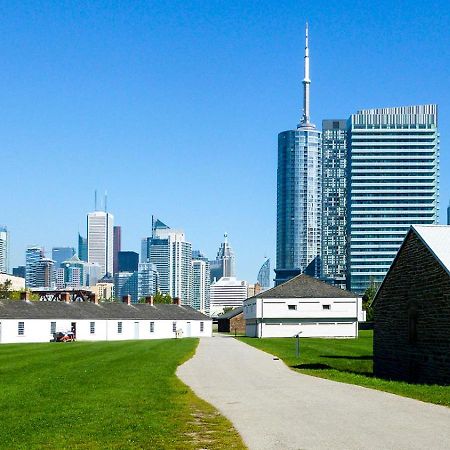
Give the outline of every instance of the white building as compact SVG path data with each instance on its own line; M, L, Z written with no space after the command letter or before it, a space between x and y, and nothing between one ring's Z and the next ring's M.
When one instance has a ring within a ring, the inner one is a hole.
M108 273L113 274L113 234L114 218L112 214L100 211L96 211L87 214L87 241L88 263L98 263L101 269L100 276L102 276Z
M211 285L210 292L210 315L215 316L223 312L226 307L236 308L242 306L244 301L247 297L247 282L245 281L238 280L234 277L223 277Z
M181 337L210 337L212 333L212 319L187 306L160 304L133 304L110 302L103 303L79 302L37 302L0 300L0 343L26 343L49 342L53 337L53 333L61 331L73 331L78 341L108 341L142 339L157 339Z
M210 306L210 278L209 261L205 258L203 259L192 259L192 306L196 309L206 314L209 314Z
M7 280L11 281L11 283L10 290L17 291L21 291L25 289L25 279L21 277L19 277L4 273L0 273L0 284L4 284Z
M250 337L292 337L300 333L300 337L358 337L358 321L365 321L365 313L362 309L362 298L352 293L330 285L310 276L302 274L278 286L263 292L244 301L244 315L246 323L246 335Z
M9 240L7 228L3 226L0 226L0 273L8 273L9 269Z

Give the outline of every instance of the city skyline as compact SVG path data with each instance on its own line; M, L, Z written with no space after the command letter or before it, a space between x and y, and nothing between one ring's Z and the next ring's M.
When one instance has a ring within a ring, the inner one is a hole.
M89 8L84 19L80 19L81 9L72 6L73 18L67 17L62 6L34 11L36 21L26 30L16 24L29 22L25 8L8 5L4 15L11 33L0 49L7 60L2 91L5 105L12 106L0 130L4 138L4 162L9 169L6 178L7 190L1 221L10 231L10 267L24 264L23 255L28 244L38 243L48 250L57 246L76 246L77 231L85 235L84 219L94 188L109 189L111 210L125 231L123 249L139 252L139 239L149 230L152 211L184 228L191 241L209 257L214 257L218 240L225 230L230 233L238 259L238 278L252 281L264 255L273 258L275 251L274 205L275 197L276 134L296 117L301 92L299 84L302 62L303 23L307 20L313 33L314 123L329 117L347 117L358 109L435 103L439 104L441 145L441 205L448 204L448 187L445 175L450 163L445 149L449 133L448 54L446 50L445 13L449 6L443 2L435 8L390 6L388 18L385 3L359 10L355 7L331 8L320 2L301 14L300 7L286 1L286 9L263 2L256 16L244 7L222 6L215 11L206 5L195 11L167 6L151 11L111 10L109 17ZM73 183L62 183L57 189L36 185L35 173L63 173L70 152L80 157L83 182L73 189ZM202 202L196 201L201 182L176 184L191 165L193 151L198 155L196 169L209 191ZM166 25L147 26L149 17L167 17ZM114 37L108 34L111 16L119 18ZM131 184L124 183L123 160L129 173L136 173ZM30 218L24 222L16 207L20 203ZM159 167L146 178L140 167ZM199 19L206 14L215 26L209 28ZM371 18L362 31L358 21L369 14ZM180 57L179 42L190 51ZM257 177L249 184L247 175L256 171ZM227 186L226 195L219 192L214 186ZM233 166L233 171L220 171L219 166ZM89 31L93 23L97 26L95 38ZM204 61L196 69L189 61ZM151 196L151 212L147 207L147 195ZM18 41L19 53L9 39ZM78 70L73 70L72 59L77 61ZM175 123L179 130L175 136L172 131ZM190 31L202 29L199 37ZM446 212L441 208L441 224ZM74 41L65 30L77 37ZM108 154L112 161L105 165ZM161 54L168 57L166 65Z

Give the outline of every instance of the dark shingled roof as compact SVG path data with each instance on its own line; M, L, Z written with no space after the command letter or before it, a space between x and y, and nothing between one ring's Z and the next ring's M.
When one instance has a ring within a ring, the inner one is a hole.
M349 291L338 288L320 280L304 274L301 274L275 287L258 294L250 298L355 298L357 295Z
M243 307L238 307L231 310L224 314L217 316L218 321L219 320L224 319L229 319L234 317L239 314L243 312Z
M94 319L98 320L107 319L118 320L122 319L149 320L211 320L211 318L188 306L181 306L170 304L156 304L152 306L148 304L133 304L129 305L125 303L112 302L108 302L96 304L91 302L36 302L22 301L0 300L0 319L64 319L85 320Z

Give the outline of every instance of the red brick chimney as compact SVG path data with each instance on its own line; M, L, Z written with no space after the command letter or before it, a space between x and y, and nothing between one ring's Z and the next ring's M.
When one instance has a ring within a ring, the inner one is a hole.
M173 300L173 304L180 306L181 306L181 299L178 297L174 297Z
M154 306L154 300L153 296L147 296L145 299L146 303L152 306Z
M99 302L98 299L98 295L94 293L93 292L90 296L90 301L96 304L100 303Z
M71 302L70 295L68 292L65 292L61 293L61 301L68 303L70 303Z
M30 296L30 292L28 291L24 291L20 293L20 299L25 301L29 301Z
M131 305L131 295L126 295L122 297L122 302L127 304L130 305Z

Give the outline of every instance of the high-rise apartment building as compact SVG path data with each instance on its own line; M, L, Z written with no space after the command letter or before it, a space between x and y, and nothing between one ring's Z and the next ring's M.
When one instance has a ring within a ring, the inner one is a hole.
M270 260L268 257L265 262L262 265L258 273L257 279L257 283L260 287L262 291L269 289L271 285L270 274Z
M121 252L121 226L114 226L113 229L113 273L120 271L119 266L119 252Z
M346 254L347 230L346 226L347 196L347 120L343 119L322 120L322 226L321 265L322 269L321 278L344 289L346 285Z
M439 139L437 105L421 105L417 106L371 109L361 110L349 118L348 219L347 224L349 237L347 269L348 273L348 286L352 291L362 293L371 282L380 283L387 272L411 224L434 224L438 222L439 204Z
M38 265L40 261L44 256L43 249L37 246L27 247L26 251L25 262L26 260L25 271L25 284L27 288L31 288L38 287L37 282L37 271Z
M78 236L78 257L83 261L87 262L88 260L87 242L87 238L82 237L79 233Z
M192 265L192 307L206 314L209 314L210 304L210 268L208 259L199 252L193 252Z
M278 136L277 208L277 239L276 284L280 284L298 274L303 272L316 277L320 276L321 232L322 198L322 164L321 133L310 121L310 84L308 26L306 26L303 90L303 114L297 129L281 132Z
M216 281L223 277L235 277L235 255L231 246L228 241L228 235L229 234L225 233L223 242L221 243L216 256L215 260L210 261L210 276L211 282Z
M0 273L8 273L9 269L9 238L7 228L4 226L0 226Z
M139 258L139 254L135 252L131 251L119 251L117 258L117 264L118 262L117 268L119 272L133 272L138 270Z
M150 263L139 263L138 268L138 299L144 298L148 296L155 295L158 291L158 274L155 265Z
M139 301L138 294L138 272L119 272L114 275L115 294L117 299L122 300L123 296L130 295L132 303L136 303Z
M43 257L36 263L35 268L35 286L32 287L41 288L54 289L56 283L54 261L51 259Z
M55 264L55 269L60 268L61 264L65 261L69 260L71 258L75 255L75 249L72 247L54 247L52 250L52 258Z
M242 306L244 301L247 297L248 286L246 281L237 280L235 277L222 277L221 279L211 284L210 293L210 313L212 316L216 316L224 311L224 308L234 308Z
M101 276L108 273L113 274L113 225L114 219L112 214L101 211L95 211L87 215L87 242L88 262L97 263L101 266Z

